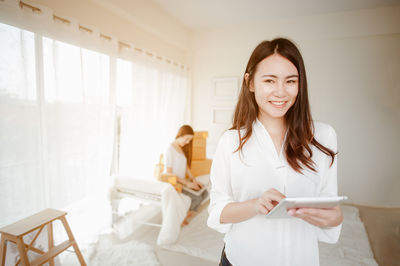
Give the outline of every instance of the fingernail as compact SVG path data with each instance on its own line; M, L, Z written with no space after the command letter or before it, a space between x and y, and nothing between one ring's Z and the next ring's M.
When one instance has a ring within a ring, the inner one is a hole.
M302 214L302 211L301 210L297 210L296 213L298 214Z
M295 213L295 211L293 210L289 210L288 213L289 215L293 216Z

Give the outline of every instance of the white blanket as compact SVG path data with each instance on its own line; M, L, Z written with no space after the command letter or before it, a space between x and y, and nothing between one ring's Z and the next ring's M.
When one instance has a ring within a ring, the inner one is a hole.
M157 245L165 245L174 243L177 239L179 235L181 227L181 224L186 216L190 206L191 200L188 196L177 192L173 186L167 183L152 179L151 180L141 179L130 177L118 177L115 179L113 191L111 194L111 200L116 197L119 197L118 193L122 191L125 195L130 194L135 198L141 198L146 201L153 200L155 201L160 200L163 218L162 225L157 241Z
M162 245L175 243L178 238L180 231L182 222L186 216L190 206L191 202L190 197L180 193L178 193L172 185L169 184L161 191L163 220L162 225L157 241L157 245Z

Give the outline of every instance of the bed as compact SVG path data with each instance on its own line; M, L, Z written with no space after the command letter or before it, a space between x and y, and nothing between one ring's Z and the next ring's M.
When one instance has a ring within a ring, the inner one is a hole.
M341 265L351 266L358 265L378 265L374 258L368 239L364 225L359 217L359 212L357 208L350 206L343 206L342 208L344 219L340 238L337 244L328 244L319 242L320 258L320 266ZM200 214L195 217L187 227L183 228L178 240L174 243L169 245L164 245L163 248L173 251L181 252L193 256L208 260L214 263L219 263L221 252L223 245L223 234L209 228L206 223L208 215L206 208Z
M157 205L161 207L162 221L160 224L152 223L145 221L140 221L141 224L160 227L161 228L158 236L157 243L159 245L173 244L178 238L181 228L180 226L185 217L190 206L191 200L189 197L181 193L178 193L172 185L168 183L159 181L153 178L146 179L142 179L129 176L116 176L109 194L112 210L112 217L113 225L118 221L118 207L121 199L127 197L146 203ZM199 182L206 186L209 191L209 174L197 177L196 178ZM207 201L208 197L203 202Z

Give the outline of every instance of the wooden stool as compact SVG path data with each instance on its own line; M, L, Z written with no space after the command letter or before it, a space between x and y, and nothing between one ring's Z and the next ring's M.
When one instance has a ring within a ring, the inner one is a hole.
M41 265L47 262L52 266L54 265L54 257L73 245L76 254L81 265L86 265L78 246L74 238L65 216L68 213L53 209L45 209L45 210L0 229L1 236L0 255L0 261L2 266L5 266L5 261L7 245L7 241L11 241L17 245L19 251L20 257L16 264L17 265L21 262L22 266L37 265ZM53 232L53 227L52 222L58 219L61 220L69 239L54 247ZM47 224L48 238L48 251L46 252L36 248L33 245L38 236ZM23 236L37 229L39 229L35 236L29 245L24 243ZM42 255L31 262L29 262L27 254L29 250L31 250Z

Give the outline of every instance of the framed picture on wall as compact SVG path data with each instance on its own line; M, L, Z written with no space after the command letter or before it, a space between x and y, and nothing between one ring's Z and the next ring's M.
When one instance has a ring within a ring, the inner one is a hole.
M238 77L221 77L219 78L214 78L213 81L213 98L216 100L234 100L237 98L238 94L238 86L239 81Z
M226 107L227 108L221 107L214 107L212 113L212 123L214 124L225 125L229 125L231 124L234 110L234 108Z

